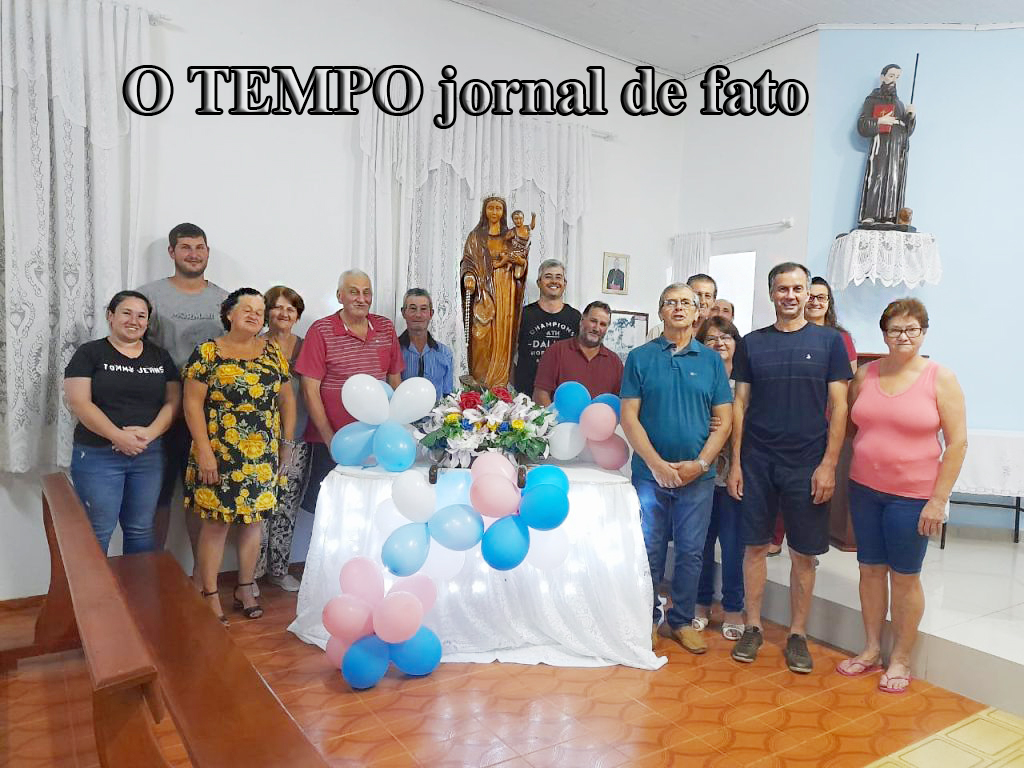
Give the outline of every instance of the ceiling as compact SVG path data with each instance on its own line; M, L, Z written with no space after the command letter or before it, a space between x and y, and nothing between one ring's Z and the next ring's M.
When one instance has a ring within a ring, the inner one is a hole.
M1024 3L1019 0L898 0L724 0L716 3L708 0L452 0L540 30L631 63L650 64L667 73L690 76L703 72L710 65L729 61L816 25L898 24L903 25L962 24L979 25L1024 23Z

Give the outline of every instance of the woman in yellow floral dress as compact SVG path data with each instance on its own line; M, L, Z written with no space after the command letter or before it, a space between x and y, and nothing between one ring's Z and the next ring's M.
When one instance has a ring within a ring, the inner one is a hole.
M230 293L221 306L221 320L228 333L198 346L183 369L185 418L193 439L185 483L185 503L203 518L198 545L198 570L204 595L217 616L225 622L217 590L217 580L229 527L233 523L241 524L238 536L238 583L234 591L235 607L251 620L263 614L252 592L253 575L260 548L261 532L260 521L275 511L281 470L290 461L295 415L293 387L283 385L291 378L287 361L276 342L259 337L265 321L263 294L251 288L242 288Z

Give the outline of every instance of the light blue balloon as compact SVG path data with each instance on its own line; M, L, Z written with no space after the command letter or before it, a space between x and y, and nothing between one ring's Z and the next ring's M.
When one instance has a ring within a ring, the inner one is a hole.
M519 511L519 516L526 525L537 530L547 531L556 528L563 523L569 513L569 502L566 492L555 484L544 484L526 490L523 495Z
M532 469L527 473L524 493L540 485L552 485L560 488L567 494L569 490L569 481L567 476L561 468L550 465L543 465Z
M617 421L621 421L621 401L618 396L610 393L606 393L594 398L593 403L601 403L609 405L615 412Z
M381 557L382 562L389 571L395 575L401 577L409 576L417 572L423 565L427 557L429 549L429 539L427 523L409 523L398 528L390 534L382 546Z
M380 383L386 394L389 401L391 400L394 394L394 390L385 380L380 380Z
M453 505L470 505L470 488L472 481L471 471L467 469L444 469L439 472L435 488L436 508L441 509Z
M362 422L354 422L340 429L332 439L330 449L331 456L337 464L348 466L357 466L363 464L371 453L377 426L366 424Z
M436 634L427 627L421 627L413 637L402 643L393 644L389 646L391 659L402 672L411 676L424 676L430 674L440 663L442 652L441 644Z
M358 690L371 688L379 682L385 674L390 660L390 650L387 644L374 635L369 635L361 638L351 645L343 657L341 668L342 675L351 687Z
M436 512L427 524L429 533L433 539L446 548L458 551L464 551L473 547L480 542L484 532L484 525L481 515L472 506L460 504L445 507Z
M558 415L558 422L563 423L570 422L578 423L582 412L591 402L591 397L585 386L578 382L570 381L562 383L555 391L553 403Z
M481 553L485 561L496 570L510 570L522 563L528 553L530 537L528 527L517 514L496 520L484 533L481 544Z
M413 464L415 459L416 445L414 438L402 425L392 421L386 421L378 427L373 439L373 454L381 467L392 472L401 472L410 468Z

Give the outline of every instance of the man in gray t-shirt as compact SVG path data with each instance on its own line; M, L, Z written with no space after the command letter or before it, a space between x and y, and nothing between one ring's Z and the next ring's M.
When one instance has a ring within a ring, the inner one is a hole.
M160 279L137 288L151 301L153 311L149 323L148 338L167 350L183 375L184 365L198 344L223 335L224 331L220 318L220 307L228 292L203 277L210 257L205 233L196 224L182 223L170 230L168 253L174 264L174 275ZM164 546L168 528L170 503L178 479L183 477L191 444L191 436L180 412L175 421L163 437L166 462L163 483L154 521L155 544L159 549ZM200 520L186 510L186 526L195 556Z

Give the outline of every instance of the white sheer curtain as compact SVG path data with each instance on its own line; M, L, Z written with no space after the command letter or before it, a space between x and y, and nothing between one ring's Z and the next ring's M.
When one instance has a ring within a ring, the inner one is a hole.
M104 304L125 284L133 256L130 245L135 242L139 119L123 105L121 81L132 68L148 61L149 15L141 9L99 0L0 0L0 251L0 471L23 472L39 466L69 463L73 419L61 400L63 370L76 346L105 332Z
M711 236L709 232L701 230L677 235L672 238L670 250L671 254L669 282L684 282L691 276L698 273L708 273L711 253Z
M589 202L591 136L587 127L514 116L461 117L453 128L439 131L430 120L439 110L436 104L424 104L405 118L386 115L370 103L361 104L360 145L363 155L361 187L357 203L357 265L373 278L376 310L397 319L405 289L420 286L431 292L436 310L432 329L436 337L452 346L458 371L465 372L465 350L459 286L459 265L466 236L478 221L483 198L494 193L506 198L510 210L523 209L528 224L532 211L537 213L538 223L531 240L529 288L544 258L557 258L565 263L568 275L567 299L571 304L580 293L582 215Z

